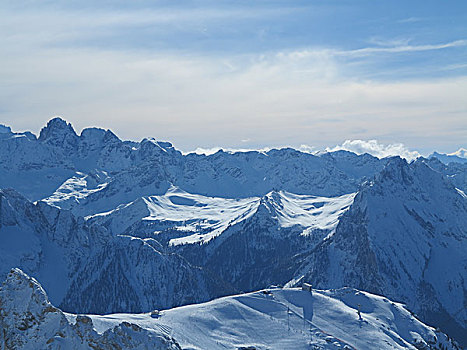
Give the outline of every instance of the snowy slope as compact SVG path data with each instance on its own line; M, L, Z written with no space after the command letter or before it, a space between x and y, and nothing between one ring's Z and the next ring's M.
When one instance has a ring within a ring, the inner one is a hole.
M122 205L111 211L90 216L86 219L90 222L97 222L108 227L115 234L137 235L144 231L150 230L156 239L162 231L173 230L176 237L169 237L169 245L174 245L200 243L206 243L220 235L229 228L249 219L258 212L260 206L265 206L272 217L277 220L279 227L286 228L297 226L302 226L302 235L308 235L314 230L333 231L337 224L339 216L344 212L352 202L355 194L345 195L333 198L322 197L307 195L298 195L282 191L269 193L263 197L253 197L242 199L234 199L211 197L188 193L178 188L172 186L164 195L144 197L130 203ZM144 230L143 226L147 225L148 229Z
M298 195L282 191L269 193L262 197L254 197L243 199L214 198L188 193L173 187L167 193L161 196L145 197L111 211L89 217L87 222L96 223L106 227L115 234L122 234L145 239L155 239L168 250L183 256L193 264L199 265L240 290L248 291L266 287L272 284L282 284L293 278L295 269L294 256L309 252L324 239L334 233L340 217L348 208L356 194L328 198L306 195Z
M61 188L43 200L47 203L70 209L77 214L85 216L112 210L118 206L145 196L161 195L174 186L190 193L212 197L233 198L231 199L262 196L274 190L281 190L293 193L330 197L342 195L356 191L361 180L372 176L383 167L385 161L352 154L347 155L354 160L354 167L350 166L347 158L318 157L293 150L282 150L273 150L265 154L259 152L239 153L224 153L207 156L196 155L196 159L192 159L192 155L168 154L162 151L160 159L145 162L113 174L106 172L108 176L96 185L87 186L87 182L82 180L64 184L65 192Z
M274 289L222 298L207 303L192 305L161 311L159 316L153 317L149 314L82 315L66 314L50 304L44 291L38 282L17 269L13 269L0 290L0 325L2 329L0 343L7 348L26 349L40 348L47 349L63 348L86 349L94 348L161 349L346 349L457 349L456 345L445 335L421 323L400 304L392 302L386 298L350 289L303 291L299 289ZM361 318L356 313L360 306Z

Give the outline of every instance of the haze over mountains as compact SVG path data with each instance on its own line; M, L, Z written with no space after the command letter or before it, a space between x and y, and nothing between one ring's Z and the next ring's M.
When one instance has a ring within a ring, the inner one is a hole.
M404 304L424 322L440 329L465 345L467 341L467 165L463 153L444 156L437 154L410 162L398 157L381 158L344 151L329 152L315 155L288 148L234 153L220 151L211 155L183 154L167 142L145 139L140 142L122 141L109 130L90 128L77 135L70 124L56 117L42 129L38 137L31 133L14 133L5 126L0 131L0 278L5 279L11 268L18 268L39 281L53 304L66 312L99 314L120 312L135 313L207 301L217 297L266 288L272 285L295 287L306 281L321 289L350 287L381 295ZM277 295L290 301L298 291L285 289ZM428 328L417 324L427 347ZM169 338L159 335L157 341L176 348ZM410 344L416 341L397 330L397 334ZM339 292L322 292L332 298L341 298ZM370 305L380 305L375 296L370 296ZM21 272L15 272L19 280L29 278ZM174 310L174 320L185 315ZM354 338L341 344L357 344Z

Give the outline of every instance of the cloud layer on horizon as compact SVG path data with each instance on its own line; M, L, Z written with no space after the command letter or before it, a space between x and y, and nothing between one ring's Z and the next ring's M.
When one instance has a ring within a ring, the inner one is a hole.
M384 158L394 156L398 156L407 160L410 161L414 160L422 155L416 150L410 150L404 145L400 143L388 144L384 144L380 143L376 140L346 140L340 145L332 147L327 147L322 151L316 147L307 145L302 145L296 148L298 151L311 154L318 155L324 152L334 152L342 150L352 152L359 155L367 153L378 158ZM267 152L273 148L253 149L212 147L214 148L198 148L193 151L185 153L193 153L207 155L211 155L216 153L221 150L225 152L231 153L255 151L260 152ZM283 147L275 147L278 148L285 148Z

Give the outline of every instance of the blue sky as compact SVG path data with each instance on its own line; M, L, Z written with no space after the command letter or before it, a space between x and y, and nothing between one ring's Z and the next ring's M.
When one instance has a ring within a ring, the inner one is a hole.
M434 149L449 152L467 144L467 1L360 1L157 1L40 1L3 1L0 6L0 77L0 121L18 130L29 129L36 131L53 115L61 115L79 129L94 125L113 129L121 138L138 139L148 136L171 141L182 150L220 146L232 148L255 148L290 145L296 147L305 144L320 148L337 145L349 139L376 140L385 144L400 143L426 153Z

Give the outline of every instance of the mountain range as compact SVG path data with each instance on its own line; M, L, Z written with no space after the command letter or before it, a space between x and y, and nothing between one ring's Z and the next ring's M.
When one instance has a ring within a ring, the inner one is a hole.
M29 132L14 133L7 126L0 129L0 276L6 278L12 268L20 268L16 275L39 280L49 299L64 314L137 313L208 301L223 296L249 292L274 286L286 286L273 291L283 299L295 298L296 287L307 281L317 288L334 290L321 295L341 300L341 293L374 293L402 303L423 322L439 328L465 346L467 339L467 163L434 155L409 162L398 157L380 158L341 151L313 155L289 148L246 152L218 152L212 155L184 154L167 142L145 139L140 142L123 141L110 131L94 128L85 129L78 135L70 124L56 117L42 129L38 137ZM167 336L157 335L157 341L176 347Z

